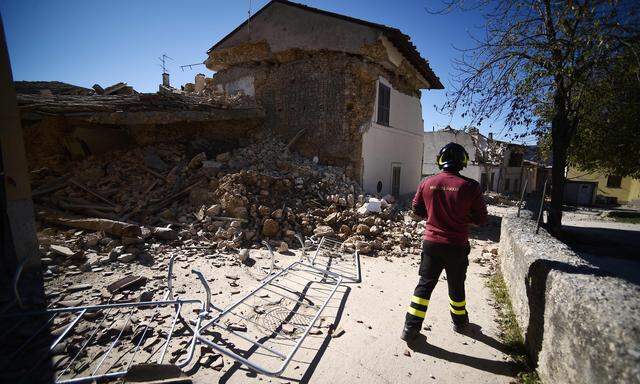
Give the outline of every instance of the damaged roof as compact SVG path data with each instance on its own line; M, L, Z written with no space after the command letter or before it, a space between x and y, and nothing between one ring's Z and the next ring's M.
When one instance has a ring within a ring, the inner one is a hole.
M377 30L384 34L384 35L412 65L431 85L431 89L444 89L444 87L429 65L428 61L421 56L416 47L411 41L410 36L403 33L398 29L381 24L375 23L360 19L315 8L285 0L272 0L258 11L215 44L207 52L207 54L218 47L234 34L275 3L281 4L301 9L307 11L331 17L345 21L369 27Z

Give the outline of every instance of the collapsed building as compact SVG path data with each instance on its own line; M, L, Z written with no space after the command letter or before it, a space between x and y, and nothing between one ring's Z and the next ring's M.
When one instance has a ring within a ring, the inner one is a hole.
M348 175L360 183L365 192L401 196L413 192L420 179L423 125L420 100L421 90L443 89L443 85L406 35L394 28L281 0L274 0L265 6L212 47L205 62L206 67L216 72L211 83L218 89L231 94L239 92L252 96L265 112L265 129L270 130L289 140L294 140L293 148L309 158L316 158L320 163L343 167Z
M107 88L100 95L89 89L58 82L16 82L18 104L30 169L45 167L64 168L67 158L80 159L90 155L98 155L129 146L172 142L184 143L193 146L206 140L213 155L237 146L248 133L261 125L264 117L264 112L247 97L228 97L224 95L201 96L162 92L152 94L137 93L123 82ZM195 154L201 148L192 148L191 152Z

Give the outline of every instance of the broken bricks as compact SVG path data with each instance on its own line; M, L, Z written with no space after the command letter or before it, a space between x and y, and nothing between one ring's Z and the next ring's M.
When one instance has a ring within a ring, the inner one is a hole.
M145 284L147 280L147 278L143 276L127 276L112 283L107 286L107 290L111 293L116 293L124 290L133 289L137 288Z

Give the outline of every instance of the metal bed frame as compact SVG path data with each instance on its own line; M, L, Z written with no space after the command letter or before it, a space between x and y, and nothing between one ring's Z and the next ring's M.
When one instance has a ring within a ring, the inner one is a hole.
M352 253L348 253L344 252L344 244L336 240L326 237L322 237L319 241L313 237L309 238L311 242L316 249L311 258L306 255L306 247L302 237L296 236L302 245L303 254L311 265L322 268L326 271L343 277L346 282L357 283L361 282L360 256L357 250Z
M265 279L260 285L215 316L197 330L198 341L262 374L278 377L287 367L325 308L341 284L343 278L314 266L299 262L294 263ZM224 342L221 337L216 337L213 341L202 333L214 330L226 333L270 354L269 357L281 362L276 368L270 368L234 351L227 341L225 347L216 342ZM247 302L250 298L269 308L256 316L247 315L239 308L252 307ZM239 331L232 329L224 322L236 319L253 326L252 330ZM313 313L303 316L298 313L301 307ZM267 295L280 297L276 302L265 299ZM279 340L274 346L267 345L270 340ZM287 325L294 330L285 331ZM288 348L284 351L280 350L283 346ZM244 335L247 331L250 336Z
M15 314L0 314L0 318L10 316L20 319L43 317L46 321L18 348L10 355L8 361L0 365L0 369L4 368L34 341L42 337L42 333L53 324L56 317L65 313L73 318L62 332L49 346L50 352L72 333L83 320L90 321L87 315L93 313L91 319L99 319L81 346L56 378L56 383L79 383L88 381L121 378L126 375L145 340L149 325L163 309L173 307L171 322L156 363L162 364L179 319L190 334L184 357L173 364L182 369L193 360L196 343L201 343L262 374L273 376L280 376L287 367L300 347L343 282L361 282L361 275L359 255L357 251L351 254L343 253L343 243L326 238L309 240L316 251L311 258L306 253L305 243L301 237L296 236L303 246L301 259L276 272L273 252L268 243L264 243L272 254L271 266L268 273L257 287L223 310L212 304L210 288L203 274L194 268L191 272L199 279L205 290L205 300L185 299L174 299L172 288L172 275L174 256L169 261L167 281L167 291L162 300L157 301L116 303L53 309ZM153 314L142 330L142 335L137 342L131 337L132 347L123 353L116 363L129 353L133 352L123 369L114 369L115 363L102 372L98 372L107 358L119 343L128 342L121 329L114 341L110 341L104 352L90 363L100 360L90 374L83 376L73 373L73 364L87 348L96 345L98 338L94 339L111 311L129 310L124 326L129 324L136 310L151 310ZM276 359L277 365L273 367L251 358L254 353L247 350L243 355L230 341L231 337L249 345L250 349L259 350L258 358ZM185 305L197 305L197 317L191 325L180 314ZM23 308L18 289L18 281L22 268L21 264L14 280L14 291L18 307ZM235 320L247 325L240 329L230 326ZM0 336L0 342L13 331L9 330ZM150 360L160 350L156 350L145 361ZM43 359L26 374L31 374ZM249 301L258 302L258 306L249 305ZM222 333L229 335L228 339L223 338ZM19 320L14 328L21 326Z
M120 378L127 374L143 344L147 340L150 324L160 314L160 310L173 307L170 325L165 339L155 351L149 355L146 361L150 361L156 353L160 352L155 364L162 364L173 336L178 320L188 325L181 315L183 307L195 305L200 310L194 324L197 330L206 309L202 301L192 299L186 300L174 299L172 289L172 274L174 259L172 256L169 263L167 282L167 291L162 300L156 301L115 303L50 309L43 311L32 311L4 314L0 315L5 320L15 320L12 326L0 335L0 343L6 345L6 338L31 321L40 321L40 325L36 327L36 331L8 356L3 359L0 369L6 369L18 358L28 353L30 348L38 343L47 344L49 353L73 334L83 320L88 323L87 334L79 334L83 339L82 347L68 354L69 360L61 372L54 372L55 383L79 383L91 381ZM117 321L113 321L107 328L109 314L116 314L121 310L128 310L124 324L114 339L110 336L105 351L97 356L95 360L82 362L82 357L88 349L99 344L101 328L106 334ZM152 311L151 317L143 326L141 333L131 332L132 347L127 349L111 366L100 372L107 358L116 347L120 350L123 344L128 342L123 329L131 323L135 311ZM54 341L46 340L48 334L46 330L52 326L58 316L68 316L72 318ZM187 345L186 355L174 364L181 368L187 365L193 358L196 342L196 333L187 325L192 334ZM34 363L29 371L21 373L22 382L26 382L38 373L37 369L51 357L48 353ZM19 309L24 309L18 290L18 284L23 263L19 268L14 281L14 291ZM92 367L90 374L82 376L75 372L74 363L80 363L85 370L98 360L97 366ZM132 351L131 355L123 369L114 369L117 363L125 358ZM6 308L4 312L8 312L10 308ZM96 319L95 325L91 320ZM84 367L88 362L89 366Z

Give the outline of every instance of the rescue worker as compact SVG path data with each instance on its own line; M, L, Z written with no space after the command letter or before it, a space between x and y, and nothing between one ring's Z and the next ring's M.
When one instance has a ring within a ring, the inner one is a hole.
M465 283L470 247L468 240L468 228L469 224L482 225L487 222L487 212L479 183L472 179L462 176L459 172L468 164L469 156L464 147L456 143L449 143L440 150L436 160L441 172L422 181L419 186L412 203L413 212L426 220L419 272L420 277L407 311L405 323L401 338L405 341L409 342L415 339L419 333L426 314L432 292L436 285L443 269L446 271L450 308L454 331L463 333L469 322L466 308Z

